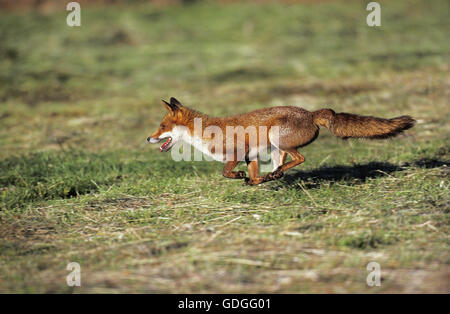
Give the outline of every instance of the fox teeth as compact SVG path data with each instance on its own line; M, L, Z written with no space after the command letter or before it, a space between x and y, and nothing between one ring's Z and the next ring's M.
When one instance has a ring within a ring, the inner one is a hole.
M172 139L173 138L169 137L166 142L165 142L161 145L160 150L162 152L166 150L164 149L168 146L166 145L169 145L172 140Z

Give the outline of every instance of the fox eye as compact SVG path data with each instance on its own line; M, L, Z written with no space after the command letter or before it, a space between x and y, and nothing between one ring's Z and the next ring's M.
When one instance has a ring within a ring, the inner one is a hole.
M165 129L166 126L163 124L161 124L161 129Z

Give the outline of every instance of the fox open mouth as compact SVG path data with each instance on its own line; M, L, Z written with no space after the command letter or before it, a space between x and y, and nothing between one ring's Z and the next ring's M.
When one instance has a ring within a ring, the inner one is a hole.
M172 146L172 138L170 137L168 137L166 141L161 145L160 150L161 152L165 152L169 150Z

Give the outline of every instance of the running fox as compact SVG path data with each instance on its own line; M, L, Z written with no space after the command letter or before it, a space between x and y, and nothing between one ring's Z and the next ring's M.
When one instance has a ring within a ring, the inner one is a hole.
M160 148L161 152L169 151L175 143L181 140L197 148L205 154L225 163L223 170L223 176L235 179L244 179L248 185L254 185L281 178L287 170L304 162L305 158L296 150L301 147L308 145L318 137L320 127L326 127L336 136L344 139L351 138L383 139L392 137L414 126L415 120L409 116L402 116L388 119L345 113L336 113L331 109L322 109L312 112L293 106L283 106L261 109L248 113L228 117L218 118L209 116L183 106L178 100L172 97L169 103L163 100L163 104L168 112L162 121L158 130L147 138L148 143L156 143L166 139ZM244 159L238 158L238 136L232 135L232 150L226 141L212 134L207 135L204 131L209 127L214 127L225 134L229 131L229 127L256 128L257 141L247 134L241 138L244 149ZM270 148L273 167L273 171L263 176L259 176L258 165L258 155L261 150ZM246 160L249 174L249 179L244 171L233 171L239 162ZM195 121L201 122L201 132L194 132L195 126ZM293 160L285 162L288 153Z

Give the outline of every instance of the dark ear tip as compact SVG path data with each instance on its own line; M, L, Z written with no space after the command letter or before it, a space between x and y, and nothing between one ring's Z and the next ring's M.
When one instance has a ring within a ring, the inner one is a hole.
M181 105L181 104L175 97L171 97L170 100L170 104L175 105Z

